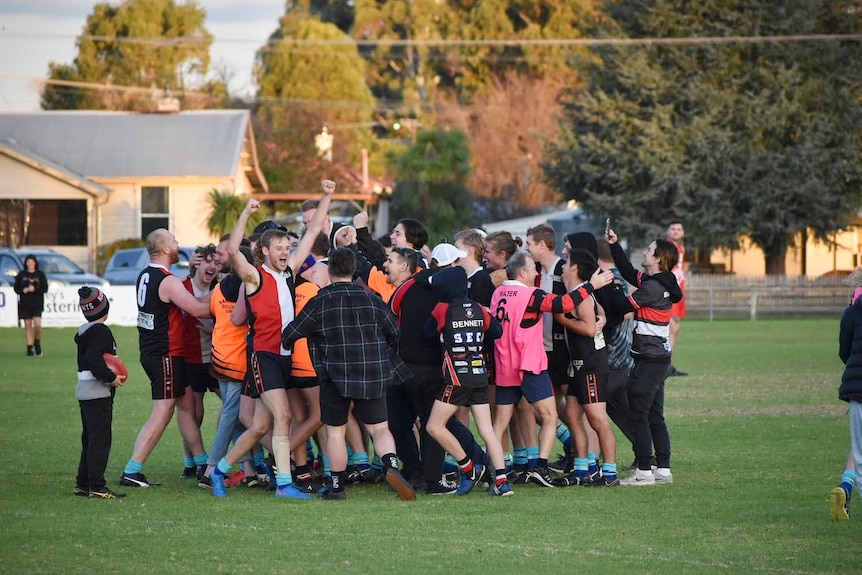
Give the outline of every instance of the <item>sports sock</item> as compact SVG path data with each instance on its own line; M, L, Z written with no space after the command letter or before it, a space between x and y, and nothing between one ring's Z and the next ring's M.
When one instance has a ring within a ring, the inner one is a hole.
M448 473L456 471L459 469L459 464L454 457L447 453L444 458L444 462L443 469L444 473Z
M383 469L383 465L382 461L379 456L375 454L372 459L371 464L371 468L375 470L376 471L382 471Z
M504 483L508 480L505 470L495 470L495 483L498 487Z
M536 467L539 469L546 470L548 466L548 460L545 458L538 458L537 461Z
M526 448L527 462L527 468L533 468L537 466L539 453L539 448L537 444L533 446L529 446Z
M505 453L504 454L504 462L506 466L507 470L508 469L513 467L513 457L511 452L507 452Z
M389 454L384 454L381 458L385 469L397 471L398 469L398 459L395 453L387 453Z
M208 456L205 451L202 453L194 456L192 466L196 465L200 466L201 465L207 465Z
M232 467L226 460L227 459L223 458L219 460L217 465L214 469L214 471L219 473L223 475L227 475L230 471Z
M515 448L514 453L514 466L515 470L519 471L523 471L527 466L528 461L527 456L527 448L525 447L523 448Z
M264 453L262 449L261 449L253 454L253 466L256 468L260 466L263 462L265 458Z
M466 475L472 476L472 472L474 468L474 463L469 457L465 456L462 460L458 460L457 463L460 471Z
M572 444L571 434L569 428L565 424L561 423L557 425L556 435L558 440L560 440L563 445L564 449L567 453L571 450Z
M136 462L130 459L127 463L123 473L128 474L133 474L141 472L143 468L143 463Z
M370 467L370 461L368 455L368 453L363 451L354 453L353 463L357 468L362 469L366 469Z
M588 468L588 472L592 475L598 471L597 459L594 452L588 452L587 457Z
M324 455L322 458L323 463L324 475L332 477L332 473L328 456Z
M332 492L336 493L343 492L347 474L345 470L340 471L332 471Z
M196 465L195 460L193 457L189 456L185 456L184 459L184 467L188 468L193 467Z
M617 478L617 467L615 463L603 463L602 468L602 475L608 479L613 480Z
M854 470L845 470L842 475L842 479L840 483L840 487L841 485L847 493L848 499L851 497L853 489L856 484L857 479Z
M573 467L575 475L579 477L583 477L587 475L589 471L588 462L588 458L575 457Z

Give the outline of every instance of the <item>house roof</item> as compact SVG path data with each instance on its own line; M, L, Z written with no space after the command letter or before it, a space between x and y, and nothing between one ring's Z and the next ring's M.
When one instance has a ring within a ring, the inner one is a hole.
M231 177L236 173L247 135L251 137L249 112L245 110L203 110L168 114L149 114L97 111L48 111L28 113L0 113L0 139L14 140L17 144L54 163L87 178L198 177ZM253 185L267 187L252 156L252 171L249 175Z
M0 154L27 165L94 196L105 197L109 192L108 188L45 158L10 139L0 139Z

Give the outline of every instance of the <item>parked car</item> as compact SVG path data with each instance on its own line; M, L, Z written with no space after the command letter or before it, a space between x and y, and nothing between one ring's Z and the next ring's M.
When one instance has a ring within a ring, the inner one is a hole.
M14 285L15 277L24 267L24 260L26 256L31 254L35 256L39 264L39 268L46 276L49 281L49 285L66 286L80 286L87 285L105 288L110 285L106 279L86 272L68 257L54 250L45 248L30 248L26 247L20 249L0 248L0 282L9 286Z
M145 247L116 250L106 266L105 277L112 285L134 285L140 272L149 264L150 259ZM179 261L171 266L171 272L181 278L185 278L189 272L189 261L196 247L178 247Z

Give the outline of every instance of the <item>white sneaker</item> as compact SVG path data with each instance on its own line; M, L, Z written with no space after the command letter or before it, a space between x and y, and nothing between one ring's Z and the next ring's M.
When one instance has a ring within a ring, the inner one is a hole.
M668 471L666 475L659 472L653 473L656 484L669 484L673 483L673 477L672 473Z
M656 478L653 473L637 469L631 477L621 480L619 484L628 486L635 485L639 486L652 485L656 485Z

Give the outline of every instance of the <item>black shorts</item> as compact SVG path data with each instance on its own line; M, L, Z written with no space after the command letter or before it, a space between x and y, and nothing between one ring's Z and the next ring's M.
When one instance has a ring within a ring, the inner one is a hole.
M184 395L186 386L185 371L185 363L183 358L178 356L142 357L140 362L151 383L151 395L153 400L175 399Z
M385 395L374 399L353 399L342 396L332 382L327 381L320 384L320 392L321 418L323 424L331 426L344 426L347 422L351 404L353 405L353 411L356 418L363 423L371 425L387 421L387 411Z
M575 372L575 375L567 391L567 396L575 397L580 405L594 404L606 402L607 396L608 373L603 373L587 372L583 373Z
M212 376L209 363L203 364L185 363L186 383L187 387L191 388L193 392L200 393L206 393L207 391L216 392L219 390L218 381Z
M19 303L18 310L18 314L19 320L27 320L35 318L40 318L44 310L40 307L28 305L23 305Z
M291 360L290 356L284 356L269 352L252 352L250 356L249 368L247 372L250 380L247 384L248 395L253 398L259 398L263 392L279 389L286 389L290 380Z
M467 407L479 404L489 404L489 386L475 387L456 386L451 384L447 384L440 395L437 399L443 403L463 407Z
M572 378L569 372L570 361L568 351L565 349L556 348L552 351L546 352L548 363L548 374L555 389L559 389L563 386L572 383Z
M306 389L316 387L320 385L317 377L298 377L292 376L289 381L287 388L290 389Z

